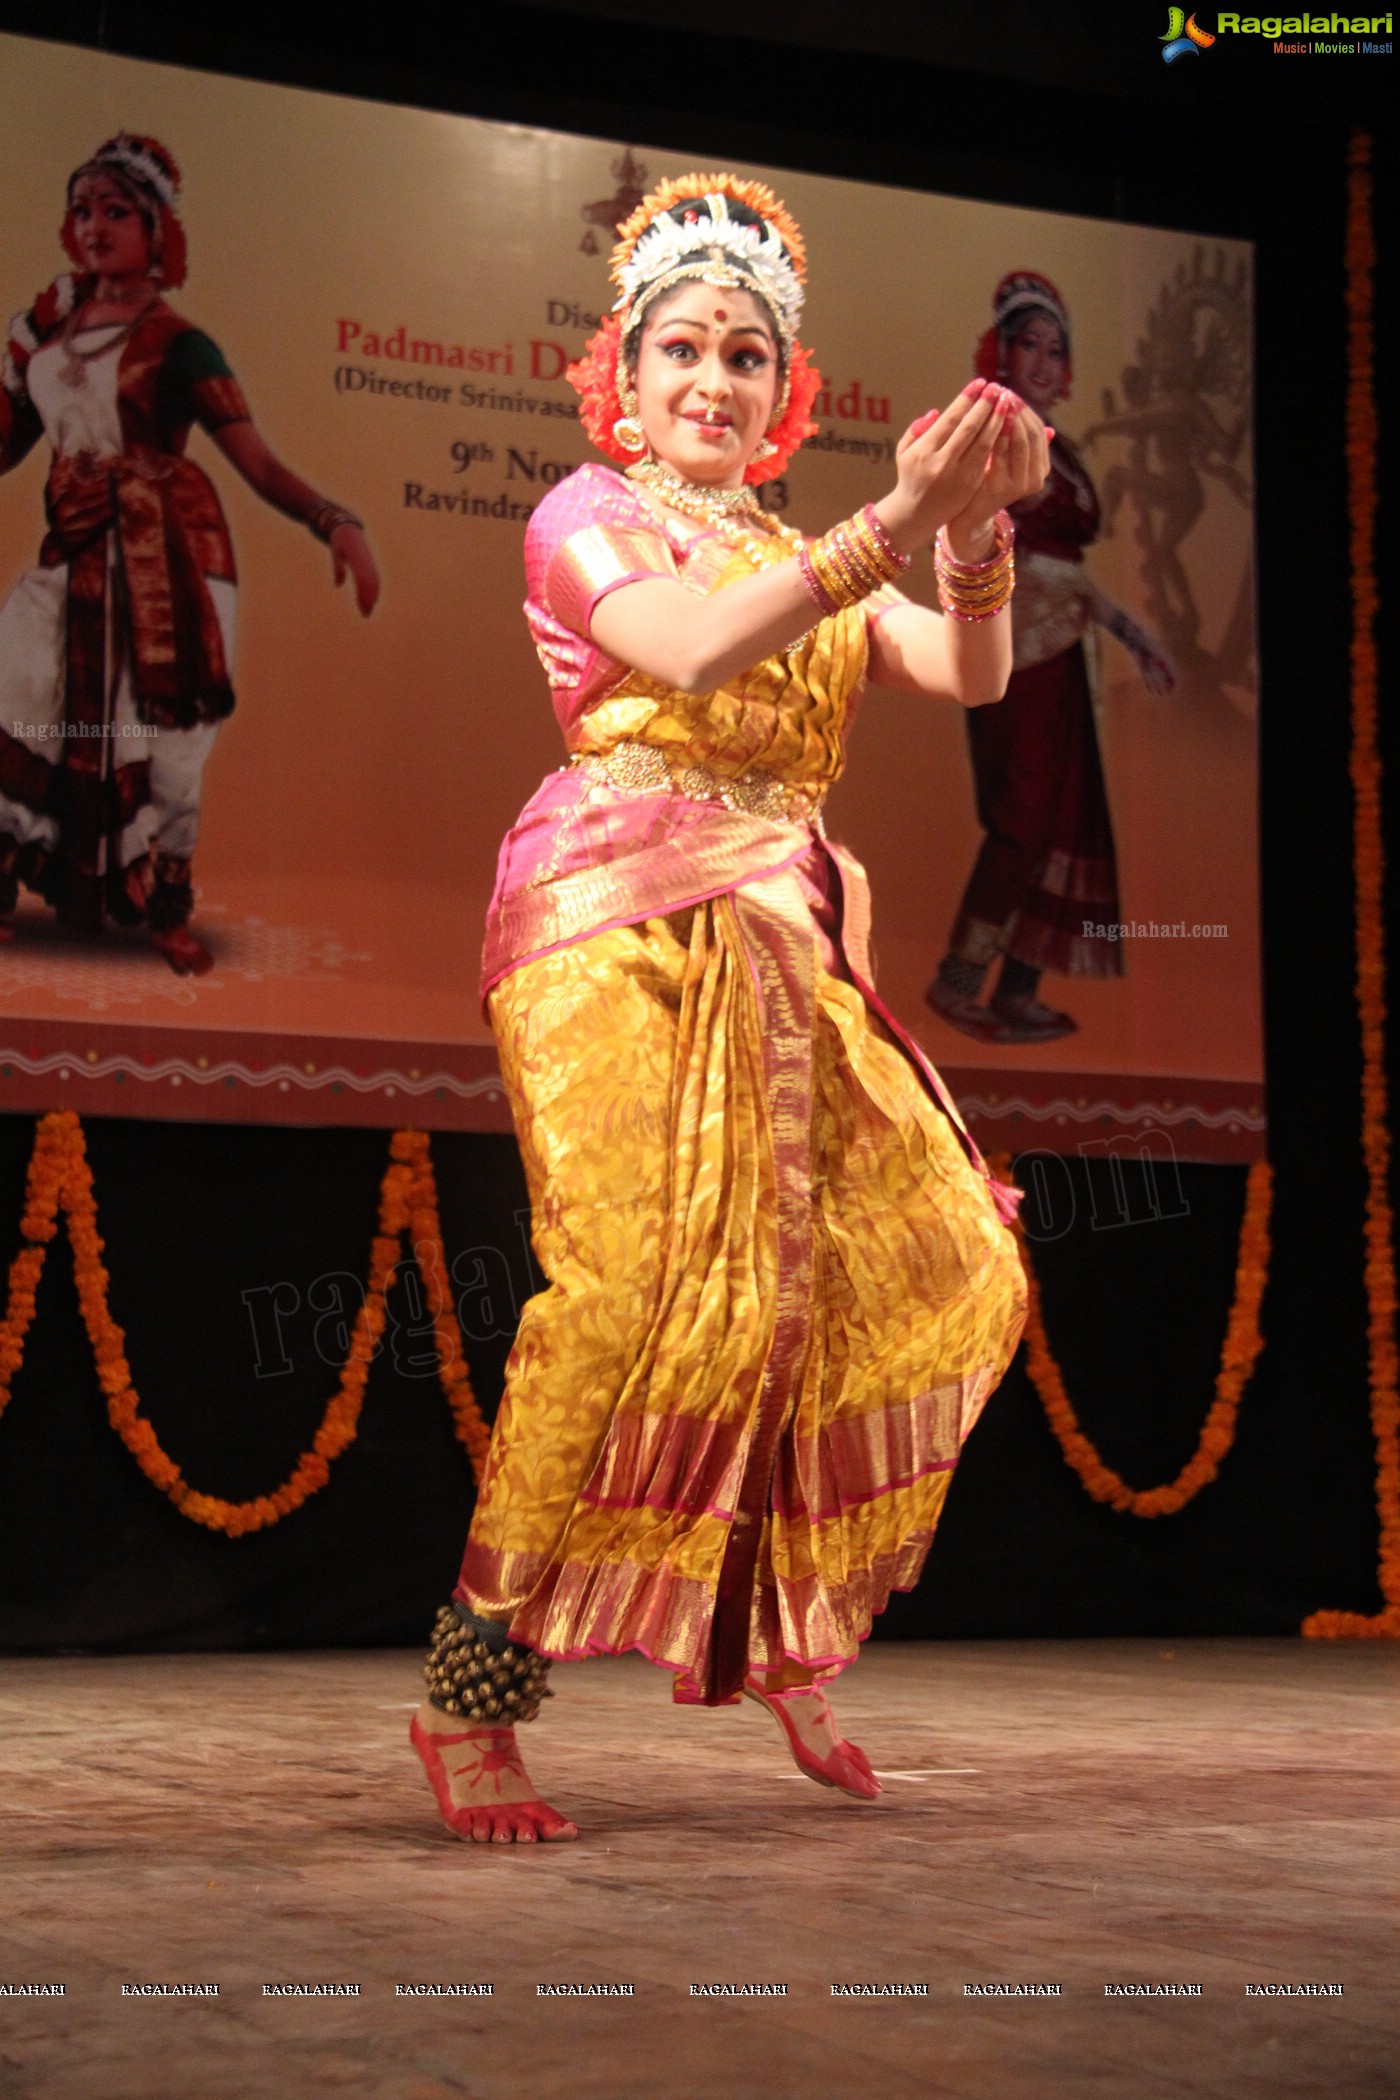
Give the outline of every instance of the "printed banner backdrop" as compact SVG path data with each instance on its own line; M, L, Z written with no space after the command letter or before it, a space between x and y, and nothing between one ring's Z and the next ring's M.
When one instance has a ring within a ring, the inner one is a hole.
M363 621L314 538L259 500L198 428L189 446L226 508L238 564L235 711L216 733L197 814L195 929L216 959L208 975L177 977L138 929L74 934L27 890L0 958L0 1107L197 1118L503 1129L508 1120L475 983L499 838L563 749L521 614L523 521L549 486L590 455L563 372L605 303L613 224L677 159L648 149L260 85L0 37L0 159L7 205L2 310L21 311L68 265L57 240L69 174L117 129L157 136L181 165L190 275L169 303L219 344L271 449L305 479L364 518L385 583L379 608ZM747 167L786 197L808 237L812 291L803 333L828 379L818 433L770 496L801 527L819 531L889 487L898 432L964 384L1001 275L1034 268L1058 284L1073 316L1073 395L1056 418L1081 447L1106 519L1088 563L1096 586L1161 642L1177 669L1176 691L1154 696L1118 642L1097 634L1097 728L1117 844L1125 974L1044 980L1042 996L1074 1013L1079 1031L1046 1046L987 1048L950 1029L923 1003L981 839L961 710L871 690L827 822L871 871L880 989L940 1064L984 1146L1070 1151L1138 1141L1182 1157L1246 1159L1263 1153L1265 1127L1259 985L1248 245ZM64 668L38 659L23 596L42 538L50 445L43 437L0 485L0 695ZM0 720L24 764L26 723ZM931 566L918 563L911 588L931 602Z

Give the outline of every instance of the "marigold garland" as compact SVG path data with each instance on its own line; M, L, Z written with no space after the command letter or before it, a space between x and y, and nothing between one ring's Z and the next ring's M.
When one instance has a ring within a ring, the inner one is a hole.
M270 1494L235 1503L192 1489L144 1416L125 1357L125 1332L112 1317L90 1166L78 1115L61 1110L41 1117L30 1162L22 1222L23 1245L10 1265L8 1305L0 1329L0 1414L8 1402L34 1312L38 1281L62 1208L71 1245L79 1301L112 1425L149 1480L189 1519L234 1538L280 1521L326 1484L332 1462L354 1441L372 1359L384 1328L386 1298L408 1242L423 1280L437 1344L439 1379L479 1482L491 1434L470 1387L461 1336L448 1284L428 1135L411 1129L394 1133L382 1185L366 1295L355 1321L340 1382L313 1441L284 1482Z
M1045 1330L1039 1288L1021 1220L1014 1221L1028 1287L1027 1362L1030 1377L1064 1456L1092 1497L1122 1512L1145 1518L1177 1513L1216 1476L1234 1441L1240 1400L1264 1344L1259 1315L1269 1269L1272 1173L1267 1161L1255 1161L1248 1170L1233 1300L1213 1396L1195 1452L1171 1483L1147 1490L1134 1490L1103 1459L1081 1427Z
M1357 1000L1362 1038L1362 1146L1367 1179L1364 1276L1368 1309L1368 1366L1371 1415L1377 1455L1376 1499L1379 1519L1378 1575L1384 1608L1376 1615L1325 1609L1308 1616L1301 1631L1310 1637L1400 1637L1400 1399L1395 1332L1396 1288L1392 1209L1389 1196L1390 1141L1385 1060L1385 936L1383 908L1384 863L1381 812L1382 769L1378 738L1377 580L1375 563L1376 475L1379 435L1374 376L1374 276L1376 260L1370 136L1353 133L1349 150L1346 246L1348 332L1347 459L1352 612L1350 773L1355 800L1354 841Z

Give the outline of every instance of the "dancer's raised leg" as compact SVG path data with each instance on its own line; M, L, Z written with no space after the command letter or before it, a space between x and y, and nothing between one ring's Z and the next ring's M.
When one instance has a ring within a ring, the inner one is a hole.
M822 1686L812 1683L770 1688L759 1678L749 1678L744 1687L745 1693L772 1713L782 1729L798 1768L819 1784L834 1787L859 1799L875 1799L883 1790L862 1749L842 1737Z

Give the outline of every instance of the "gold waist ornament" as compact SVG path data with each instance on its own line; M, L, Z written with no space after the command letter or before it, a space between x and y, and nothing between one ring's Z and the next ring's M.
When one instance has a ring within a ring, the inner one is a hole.
M761 768L751 768L736 776L725 776L702 762L673 765L661 749L635 739L622 739L604 754L580 753L571 757L571 765L603 780L619 792L632 794L670 792L698 802L717 803L729 809L773 820L810 823L820 836L825 837L822 815L825 789L787 783Z

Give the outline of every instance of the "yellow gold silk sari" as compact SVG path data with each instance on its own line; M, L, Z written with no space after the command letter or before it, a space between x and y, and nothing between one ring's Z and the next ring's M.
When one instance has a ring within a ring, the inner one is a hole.
M831 1674L850 1660L893 1589L912 1587L927 1553L961 1445L1014 1352L1025 1313L1021 1265L980 1159L930 1069L875 1002L865 951L866 899L859 865L803 823L665 793L628 794L585 766L553 784L529 879L502 882L488 939L489 1010L529 1180L535 1249L549 1286L525 1307L457 1590L460 1602L546 1654L565 1657L635 1648L678 1671L678 1696L716 1702L734 1695L747 1671ZM625 672L570 739L596 758L637 742L664 750L669 767L819 789L840 772L844 729L866 668L866 620L859 610L837 616L718 695L690 697ZM712 589L789 550L756 542L696 549L685 582Z

